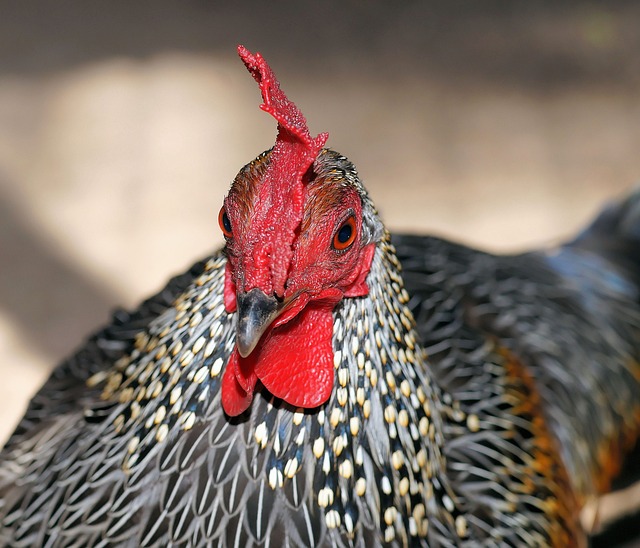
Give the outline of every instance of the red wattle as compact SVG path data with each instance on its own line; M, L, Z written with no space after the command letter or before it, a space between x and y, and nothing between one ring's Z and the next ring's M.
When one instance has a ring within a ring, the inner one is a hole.
M257 380L255 373L251 367L249 371L241 363L242 358L240 356L237 349L234 350L226 366L221 383L221 397L223 409L230 416L237 416L246 410L251 404Z
M332 309L335 303L323 303L322 307L308 306L294 318L282 326L273 328L262 340L252 354L245 358L240 357L236 348L233 352L225 369L222 381L222 404L226 413L231 416L238 415L248 408L253 398L256 381L260 380L270 393L295 407L312 408L324 403L330 397L334 383L334 373L332 344L333 322Z
M333 324L332 306L315 307L311 305L306 307L298 316L283 326L274 329L271 336L261 346L260 355L255 367L255 373L268 391L295 407L312 408L325 403L331 394L334 383L334 374L332 340Z

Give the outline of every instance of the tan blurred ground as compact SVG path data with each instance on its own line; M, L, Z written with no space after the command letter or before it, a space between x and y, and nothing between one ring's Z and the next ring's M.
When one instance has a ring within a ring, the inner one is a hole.
M0 370L0 440L9 434L31 395L54 365L106 319L114 304L131 306L161 286L164 281L221 243L215 219L225 190L238 169L274 141L275 123L258 110L259 91L234 54L237 42L265 53L287 92L307 114L312 132L330 131L329 144L354 160L390 227L440 233L493 249L519 249L570 234L589 219L603 201L619 195L640 179L640 6L613 1L601 6L563 2L523 3L487 2L406 3L348 2L318 3L313 13L300 2L248 3L143 1L102 3L68 0L58 3L0 1Z

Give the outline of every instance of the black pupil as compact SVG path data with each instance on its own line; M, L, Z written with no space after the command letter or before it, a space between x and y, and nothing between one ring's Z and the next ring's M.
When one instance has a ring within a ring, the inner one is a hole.
M351 223L345 223L339 230L337 234L337 240L342 244L348 242L352 235L353 229Z
M227 233L231 233L232 229L230 221L225 211L222 216L222 222L224 229Z

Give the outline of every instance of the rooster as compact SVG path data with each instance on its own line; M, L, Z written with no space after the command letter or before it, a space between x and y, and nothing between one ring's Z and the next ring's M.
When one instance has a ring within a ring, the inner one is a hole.
M554 249L510 256L495 256L435 238L388 235L351 161L325 146L327 133L312 137L300 110L286 97L264 59L239 46L239 54L261 89L264 110L279 123L275 145L243 168L235 178L218 217L226 242L225 249L198 263L132 312L117 311L111 322L57 369L38 393L0 456L0 541L7 546L371 546L585 545L587 536L579 518L581 507L609 488L640 426L640 194L609 208L578 239Z

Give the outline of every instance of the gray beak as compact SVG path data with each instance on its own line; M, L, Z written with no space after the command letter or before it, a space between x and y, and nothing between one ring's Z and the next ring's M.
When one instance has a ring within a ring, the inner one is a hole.
M237 301L238 321L236 331L236 342L239 353L242 357L248 357L257 345L261 337L274 320L278 315L281 309L281 303L273 296L269 297L261 289L255 288L246 293L237 295Z

